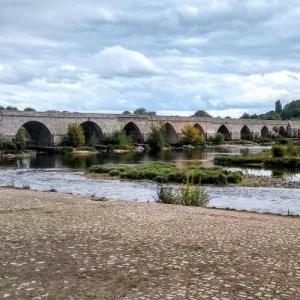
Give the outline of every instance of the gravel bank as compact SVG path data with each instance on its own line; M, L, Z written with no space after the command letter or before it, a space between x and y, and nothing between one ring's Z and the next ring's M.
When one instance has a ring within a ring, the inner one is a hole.
M0 189L0 298L11 299L300 299L300 219L258 214L133 202L96 202L87 198L55 193L7 189Z

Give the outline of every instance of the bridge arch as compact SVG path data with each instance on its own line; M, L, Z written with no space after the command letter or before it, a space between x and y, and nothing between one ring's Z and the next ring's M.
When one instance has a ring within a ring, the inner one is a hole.
M175 129L173 125L168 122L164 124L165 138L167 143L171 145L173 144L173 145L177 143L178 141L178 137Z
M243 126L240 132L240 136L242 140L249 140L253 139L253 133L252 133L247 125Z
M271 133L267 126L263 126L263 128L261 130L261 137L266 138L267 138L271 137Z
M126 135L130 137L134 143L143 143L144 141L144 139L140 129L139 128L134 122L129 122L124 126L124 130L126 134Z
M28 141L28 146L37 147L48 147L52 145L53 143L52 139L52 135L48 127L44 124L40 122L36 121L30 121L25 123L20 127L22 128L23 127L26 131L28 135L29 140Z
M206 134L202 126L198 123L195 123L193 127L197 129L203 138L204 139L206 140L207 136L206 138Z
M84 132L86 145L87 144L97 144L102 140L104 136L102 130L95 122L90 121L86 121L80 124Z
M223 134L223 135L226 141L227 140L232 140L232 136L230 132L227 127L223 124L224 125L221 125L217 131L217 133L219 133Z
M283 136L281 137L286 137L287 136L287 132L285 128L283 127L285 126L280 126L279 131L279 135Z

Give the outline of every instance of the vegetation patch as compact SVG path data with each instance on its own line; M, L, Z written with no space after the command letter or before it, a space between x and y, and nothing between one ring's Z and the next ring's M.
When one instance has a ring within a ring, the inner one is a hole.
M156 203L172 204L176 204L178 205L189 206L206 207L209 202L209 198L208 194L205 189L205 188L199 185L193 185L188 181L184 184L179 187L173 187L166 185L162 185L158 186L157 192L157 196Z
M177 168L175 164L164 162L154 162L152 163L148 163L135 165L121 164L105 164L92 166L89 170L92 173L101 174L105 176L112 177L135 180L150 180L162 183L184 183L188 182L197 183L208 184L225 185L231 183L239 183L242 179L242 172L234 172L226 170L220 167L206 167L199 165L194 165L181 169Z
M267 167L268 168L275 168L296 169L300 168L300 148L295 146L290 142L287 146L279 145L273 145L271 149L265 150L261 152L253 154L245 153L240 155L226 156L216 156L214 160L215 164L226 166L254 166L254 165Z

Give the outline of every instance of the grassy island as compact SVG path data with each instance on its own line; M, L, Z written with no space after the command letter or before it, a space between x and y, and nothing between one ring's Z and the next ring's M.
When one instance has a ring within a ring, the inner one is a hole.
M241 172L234 172L226 170L220 167L206 167L199 165L192 165L185 168L178 168L174 163L160 162L154 162L136 165L120 164L112 164L94 165L88 170L92 173L101 174L101 176L136 180L149 180L166 183L184 183L188 181L195 183L225 185L231 183L238 183L242 180L242 176Z
M215 157L214 162L216 164L224 166L261 166L269 168L278 168L278 167L286 169L296 169L300 168L300 148L290 144L286 146L278 145L274 145L271 149L265 150L261 152L253 154L245 153L240 155L226 156L223 155Z

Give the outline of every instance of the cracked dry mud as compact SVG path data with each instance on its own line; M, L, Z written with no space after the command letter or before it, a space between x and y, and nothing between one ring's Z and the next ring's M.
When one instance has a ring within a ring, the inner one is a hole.
M87 198L63 194L7 189L0 189L0 299L253 299L300 299L300 219L276 216L157 204L129 202L97 202Z

